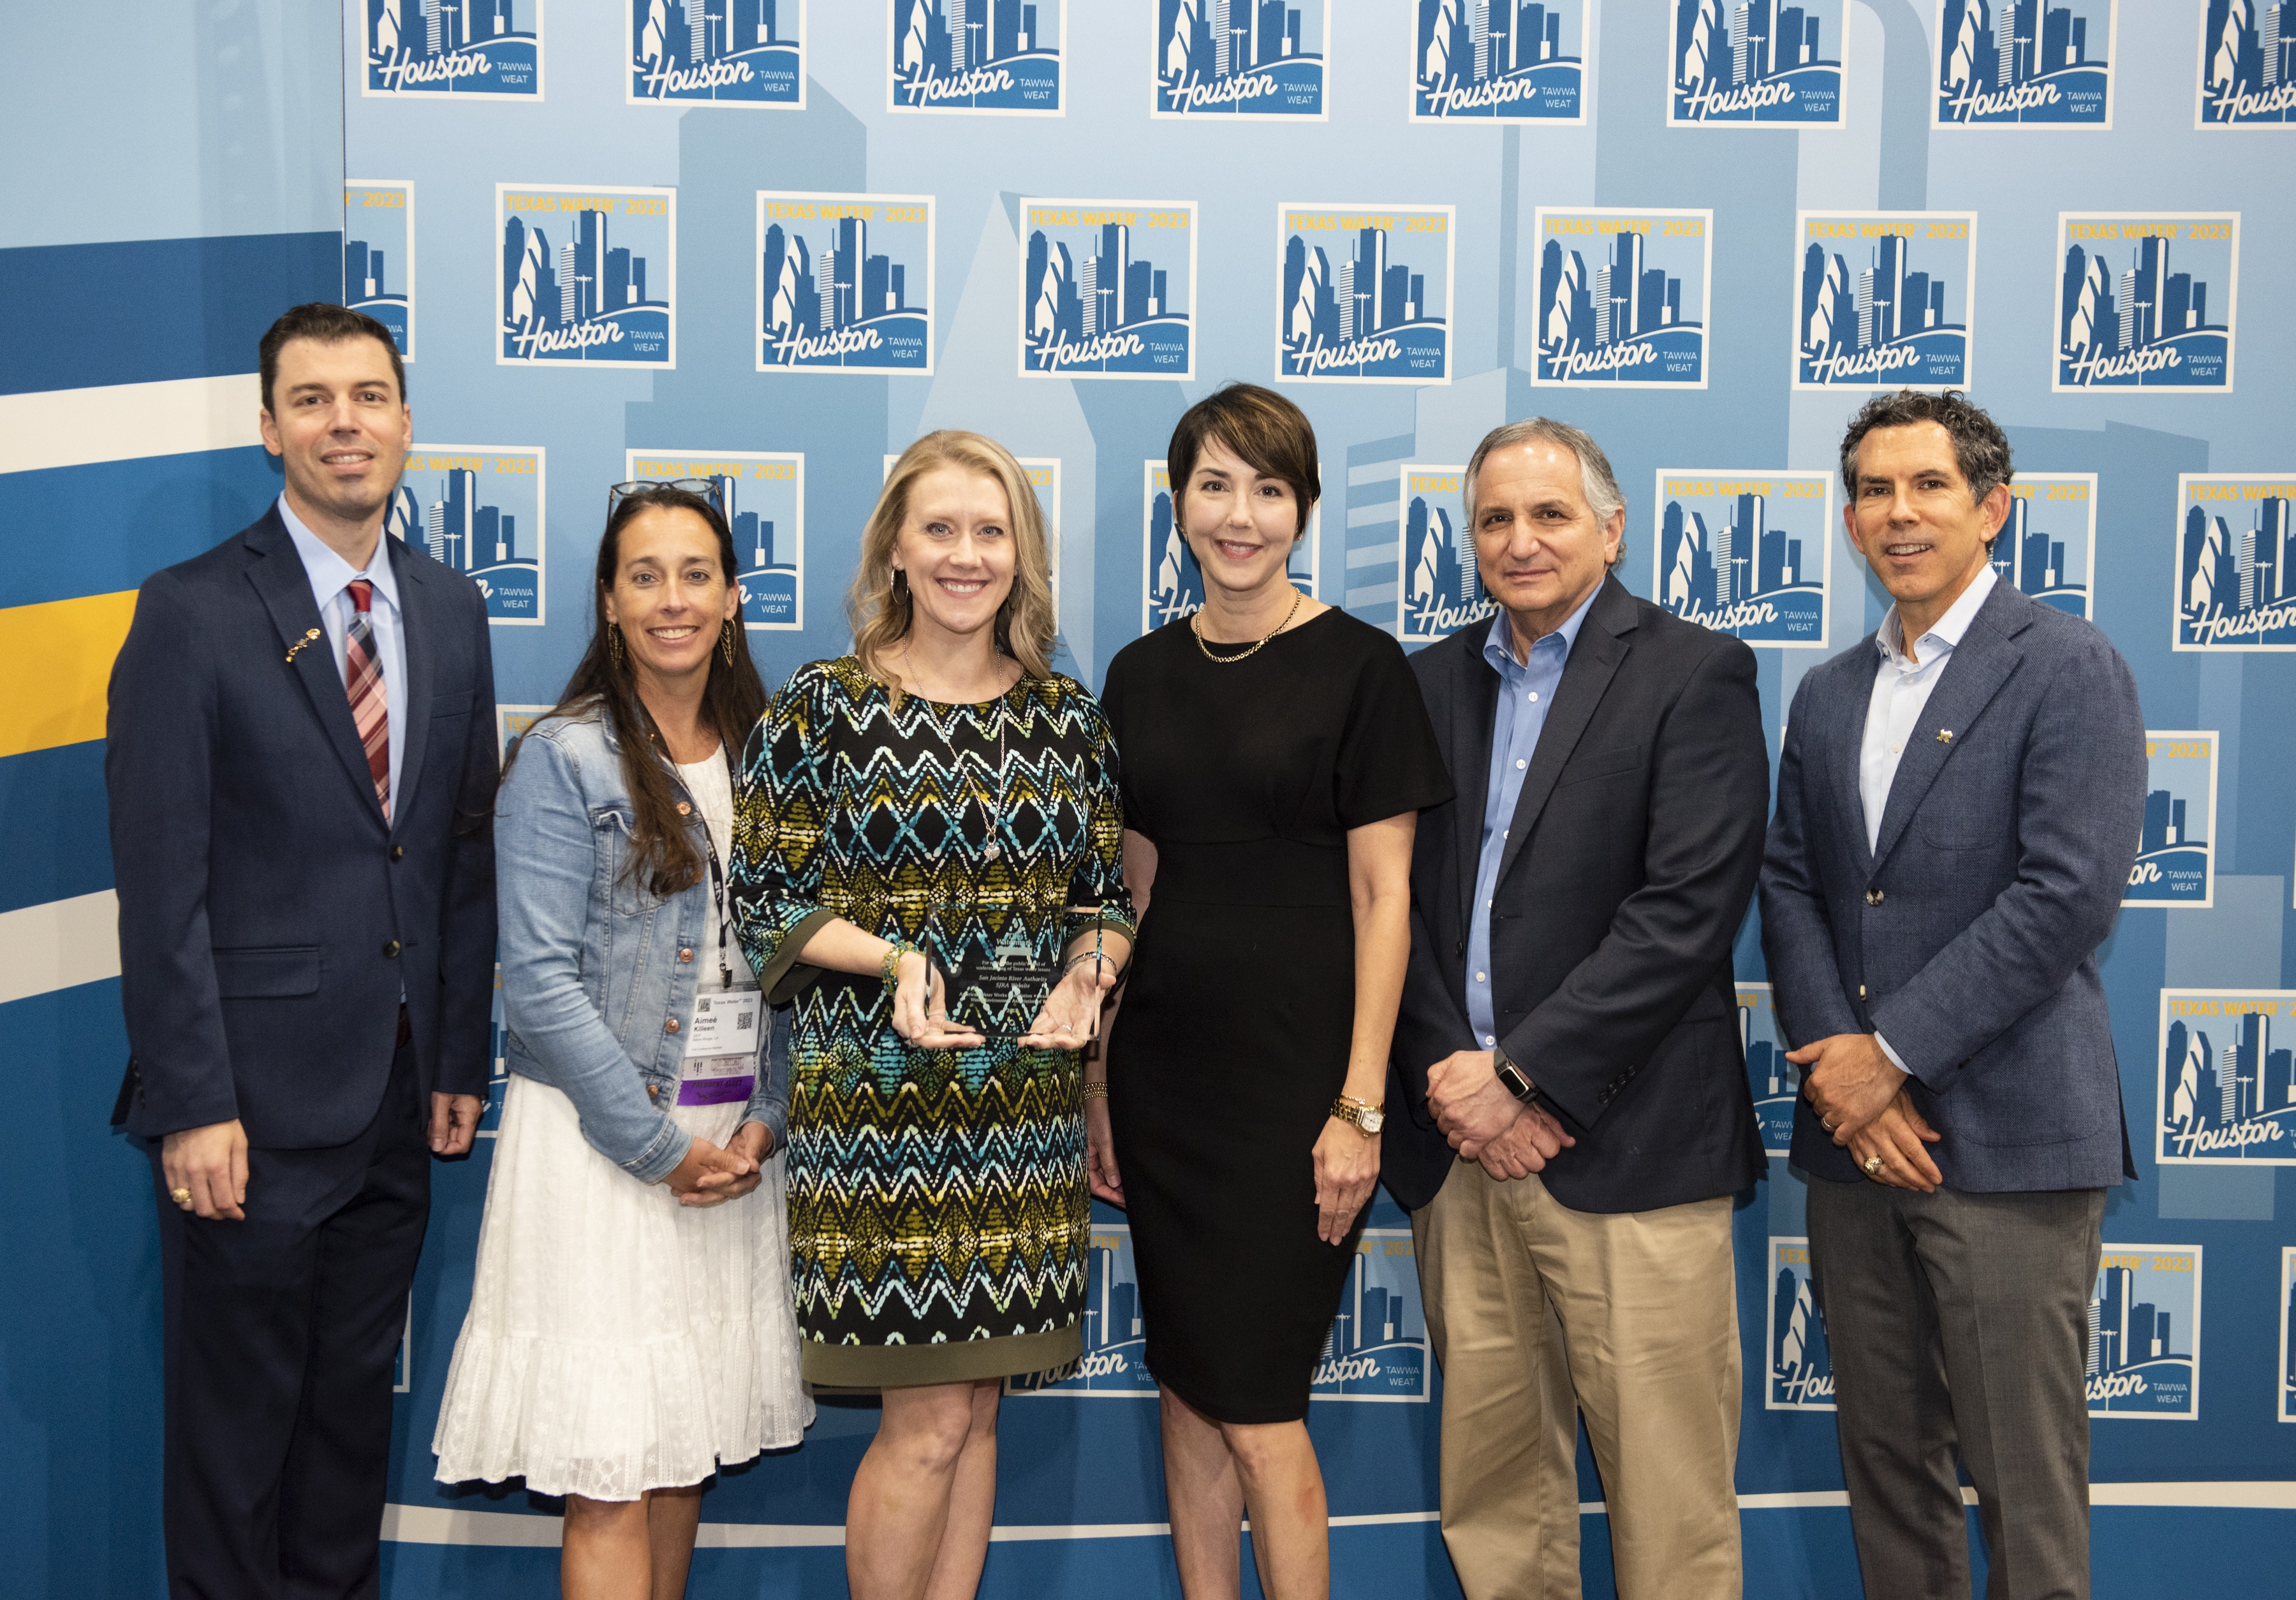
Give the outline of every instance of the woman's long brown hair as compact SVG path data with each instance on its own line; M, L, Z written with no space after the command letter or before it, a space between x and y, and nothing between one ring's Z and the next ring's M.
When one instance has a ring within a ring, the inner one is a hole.
M619 660L611 644L604 604L619 571L620 536L630 522L646 511L683 509L706 520L718 541L719 564L729 583L738 583L739 567L729 527L716 507L697 494L666 487L634 492L614 506L602 537L595 563L593 623L588 645L548 717L573 717L599 707L619 744L624 784L633 800L632 849L627 875L645 882L655 895L667 898L693 886L706 871L706 859L686 818L676 810L681 795L665 749L660 745L653 720L640 700L626 650ZM711 654L701 713L732 756L764 713L767 698L749 650L745 628L737 617ZM724 661L722 640L730 636L734 656L730 666Z

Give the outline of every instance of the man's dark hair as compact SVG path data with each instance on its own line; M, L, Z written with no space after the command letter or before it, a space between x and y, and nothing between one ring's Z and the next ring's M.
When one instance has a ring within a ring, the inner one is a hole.
M1987 413L1957 390L1936 393L1902 390L1871 398L1850 421L1841 448L1841 471L1845 490L1855 500L1858 444L1874 430L1935 422L1944 428L1952 441L1957 468L1967 483L1973 502L1981 504L1995 488L2013 479L2011 449L2005 436Z
M381 322L363 313L328 302L310 302L290 308L269 327L259 342L259 373L264 410L272 412L280 352L290 341L306 339L330 345L361 338L378 340L387 352L402 405L406 399L404 363L390 331Z

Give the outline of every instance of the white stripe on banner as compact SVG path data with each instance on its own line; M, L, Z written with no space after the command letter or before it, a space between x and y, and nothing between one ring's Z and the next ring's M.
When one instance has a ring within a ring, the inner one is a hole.
M118 905L114 890L109 890L0 914L0 1004L120 976L120 962L117 935Z
M252 373L19 394L0 395L0 472L19 472L258 445L260 393L258 375Z
M387 1541L412 1544L556 1548L561 1543L562 1518L551 1516L393 1504L385 1506L381 1537ZM2095 1506L2296 1510L2296 1482L2201 1482L2092 1483L2091 1500ZM698 1529L697 1548L773 1548L839 1547L844 1542L840 1524L750 1524L703 1522ZM1170 1531L1166 1522L996 1527L991 1542L1025 1542L1165 1537ZM1743 1511L1847 1507L1845 1490L1742 1495L1738 1502ZM1332 1517L1333 1528L1433 1523L1439 1514L1430 1511ZM1581 1514L1605 1514L1603 1501L1581 1503ZM1974 1489L1963 1488L1964 1504L1977 1504Z

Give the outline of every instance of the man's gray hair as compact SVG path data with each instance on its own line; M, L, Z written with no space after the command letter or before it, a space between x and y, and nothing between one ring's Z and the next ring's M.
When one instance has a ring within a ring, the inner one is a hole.
M1580 466L1582 496L1598 522L1606 525L1613 514L1624 509L1626 501L1604 452L1587 432L1566 423L1541 416L1505 423L1488 433L1476 448L1465 471L1463 495L1470 532L1475 526L1475 485L1487 458L1495 452L1526 443L1545 442L1572 451ZM1620 559L1625 552L1621 537Z

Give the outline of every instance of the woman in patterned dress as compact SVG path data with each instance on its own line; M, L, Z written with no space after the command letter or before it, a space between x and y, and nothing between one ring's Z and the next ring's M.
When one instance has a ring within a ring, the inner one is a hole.
M1080 685L1049 669L1054 620L1041 513L1021 470L1004 448L978 435L947 431L919 439L893 467L865 531L850 599L855 653L801 668L779 691L743 752L731 878L741 940L762 983L777 998L795 997L789 1138L791 1239L804 1376L816 1386L882 1390L883 1417L851 1489L847 1523L848 1579L860 1598L971 1596L978 1583L994 1514L996 1401L1004 1377L1062 1369L1079 1358L1089 1228L1078 1055L1132 941L1114 746L1097 703ZM951 999L945 976L977 972L1003 958L1060 977L1041 1005L979 1016L969 985Z

